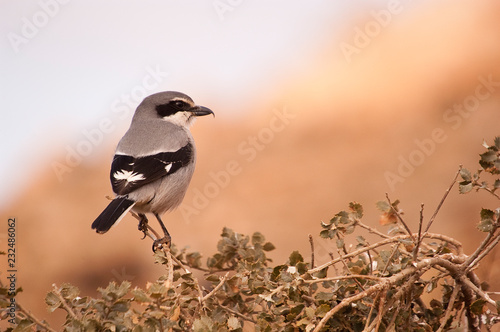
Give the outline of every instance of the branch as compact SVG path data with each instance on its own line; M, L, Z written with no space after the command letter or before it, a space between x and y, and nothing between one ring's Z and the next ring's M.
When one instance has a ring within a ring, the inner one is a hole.
M458 170L455 175L453 181L446 191L440 202L437 207L434 213L431 217L427 226L424 232L424 236L427 233L435 219L439 211L447 197L452 188L456 182L457 179L462 168L462 165L460 165Z
M61 304L66 312L75 320L79 320L79 319L75 312L70 308L66 302L66 301L55 284L53 284L54 292L54 294L58 297L61 302Z
M32 321L37 325L45 329L50 332L56 332L56 331L52 329L49 325L43 322L38 319L28 310L24 308L21 304L17 303L16 304L16 305L20 312L21 312Z
M454 264L461 263L462 258L451 254L446 254L439 257L424 259L398 273L387 278L382 278L378 284L372 286L364 291L343 300L329 311L321 320L312 332L319 332L326 324L330 318L342 309L350 305L354 302L362 299L376 292L384 290L389 288L405 278L419 271L426 269L435 265L439 265L445 268L451 272L451 276L458 279L460 283L478 294L490 304L494 304L494 303L489 296L476 287L476 286L461 273L461 269Z
M311 250L311 268L314 268L315 262L315 254L313 238L311 234L309 234L309 239Z
M399 211L396 210L392 204L390 199L387 193L386 194L386 198L388 201L389 205L398 218L401 223L404 227L408 235L410 235L411 240L415 243L415 240L411 231L406 223L403 219L399 212Z
M377 277L369 275L349 275L347 276L341 276L326 278L317 279L309 280L303 280L304 283L308 284L323 283L321 282L336 281L350 279L364 279L377 281L381 281L382 279L381 277Z
M218 285L209 293L203 297L202 301L204 302L215 294L224 284L226 280L228 275L229 275L229 272L227 272L221 279Z
M419 226L417 240L414 251L413 252L413 260L416 261L417 261L419 249L422 242L422 235L423 215L424 205L423 203L421 204L420 213Z
M354 257L367 251L372 250L379 247L406 239L411 237L408 235L401 235L399 236L391 237L366 247L361 248L344 256L341 258L332 259L332 260L315 268L310 269L306 273L312 274L320 271L330 266L339 262L343 259ZM460 256L463 255L463 251L462 244L456 240L450 237L445 236L440 234L427 233L422 236L424 238L435 239L439 239L446 242L453 244L457 250L457 254Z
M413 266L407 268L397 274L390 277L381 279L380 283L372 286L364 291L350 297L344 299L327 313L321 320L312 332L319 332L326 324L330 318L342 309L347 306L354 302L362 299L374 293L387 289L399 281L409 276L415 272L425 267L433 265L438 264L439 260L438 258L428 258L430 259L425 259L417 263Z
M451 294L447 308L441 325L437 331L435 332L440 332L444 331L444 327L445 327L448 320L452 313L456 298L460 290L460 286L459 288L456 281L455 282L452 294Z

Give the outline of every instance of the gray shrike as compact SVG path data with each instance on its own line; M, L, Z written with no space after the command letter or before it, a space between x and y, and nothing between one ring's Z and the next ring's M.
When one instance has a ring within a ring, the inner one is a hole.
M164 233L164 238L156 239L153 244L153 251L163 244L170 246L171 238L160 216L167 211L174 209L182 202L195 168L196 153L194 141L189 128L197 116L214 115L212 111L205 107L195 105L192 99L183 93L169 91L154 94L145 98L135 111L130 127L118 144L111 166L110 177L112 188L116 196L92 224L92 229L101 234L106 233L114 224L118 222L131 210L137 213L140 218L139 228L146 236L148 219L145 214L152 213L158 221Z

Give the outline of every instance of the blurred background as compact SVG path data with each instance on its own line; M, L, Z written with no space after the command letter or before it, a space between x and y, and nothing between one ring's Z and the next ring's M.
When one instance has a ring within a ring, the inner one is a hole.
M163 269L153 264L150 240L141 241L136 220L129 215L106 235L97 235L89 225L108 203L106 196L112 194L108 173L114 148L126 130L136 106L147 95L164 90L180 90L216 113L216 118L202 118L191 128L198 147L197 169L182 207L163 217L176 245L212 255L224 225L240 233L262 232L277 248L271 255L275 263L283 263L293 249L309 255L308 233L317 240L317 263L326 262L335 245L319 239L320 224L355 200L365 206L365 223L383 230L375 203L388 196L400 199L405 218L412 229L417 230L420 204L425 203L425 221L431 216L460 165L476 171L483 140L491 143L500 130L500 3L494 0L402 1L286 1L260 2L213 0L197 3L193 1L91 1L45 0L16 2L0 0L2 127L0 177L0 250L7 251L7 218L17 218L17 283L24 288L18 299L36 315L56 324L63 322L63 315L48 315L43 299L53 283L68 282L79 287L84 295L96 296L96 287L105 287L110 280L129 280L138 288L162 275ZM499 202L483 191L460 196L454 187L431 231L444 233L464 243L467 254L477 247L483 237L476 229L481 207L495 209ZM498 290L500 273L492 253L477 273ZM6 271L6 258L1 258L0 271Z

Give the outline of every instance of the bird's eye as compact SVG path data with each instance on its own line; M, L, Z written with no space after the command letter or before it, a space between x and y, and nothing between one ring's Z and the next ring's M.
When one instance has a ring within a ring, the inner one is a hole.
M175 107L179 109L183 109L186 105L186 103L182 101L178 100L174 101L174 103Z

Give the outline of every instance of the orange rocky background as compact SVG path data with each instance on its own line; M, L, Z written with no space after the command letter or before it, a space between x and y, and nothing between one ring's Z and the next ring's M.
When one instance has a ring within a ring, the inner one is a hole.
M309 255L308 234L313 234L317 242L317 261L327 261L327 250L335 251L335 245L318 239L321 219L326 221L353 201L361 202L365 209L364 223L387 230L378 224L379 213L374 204L388 193L392 199L400 199L406 221L414 231L418 224L420 203L425 203L425 221L429 219L461 164L472 170L476 169L483 138L490 143L500 130L500 4L494 1L447 1L423 6L391 23L347 59L340 49L341 42L354 45L356 27L363 29L375 19L369 15L362 17L346 30L341 41L334 40L311 58L307 65L289 73L280 85L255 97L255 103L246 105L229 105L206 96L194 99L222 116L199 119L192 129L198 148L197 169L182 207L164 217L175 244L202 252L205 257L214 253L222 229L225 225L240 233L262 232L278 248L271 255L275 262L284 262L292 250L300 250L305 256ZM53 283L68 282L79 287L84 295L96 295L96 288L105 286L111 280L130 279L135 286L144 287L146 281L156 279L164 270L153 264L150 240L140 240L136 220L129 216L104 236L90 230L90 224L107 204L105 196L112 195L108 179L109 165L119 135L107 138L107 144L59 180L50 166L9 208L0 213L2 220L14 215L18 222L18 282L24 289L18 300L40 317L50 317L49 321L62 323L62 315L47 315L43 298ZM498 201L484 192L459 195L455 186L443 207L431 231L444 233L464 243L466 253L470 253L480 242L482 234L475 230L481 207L493 209L498 207ZM493 252L479 270L480 277L500 290L498 260ZM244 116L224 116L231 110L244 108ZM386 179L388 172L399 177L391 182ZM63 163L65 155L53 159Z

